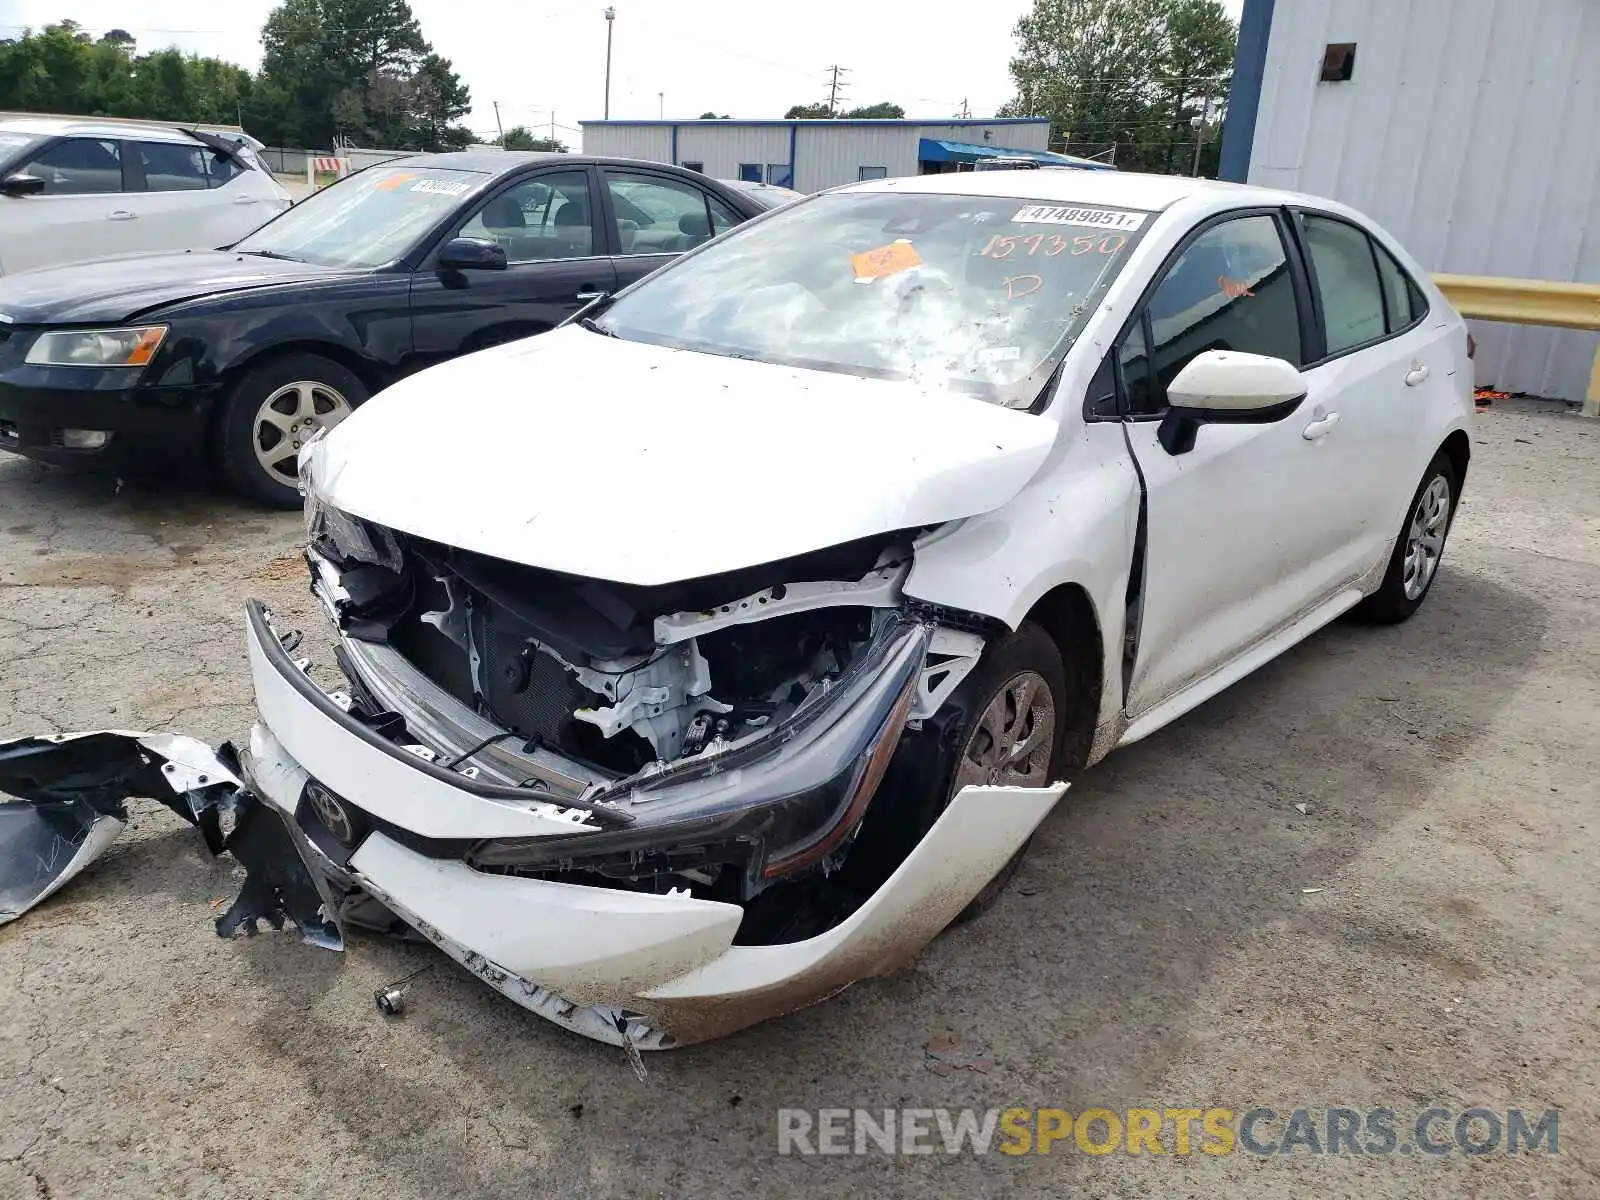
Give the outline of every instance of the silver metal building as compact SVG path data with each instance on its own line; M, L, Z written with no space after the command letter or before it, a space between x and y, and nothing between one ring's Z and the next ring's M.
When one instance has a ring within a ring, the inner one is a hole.
M979 159L992 156L1021 156L1056 165L1099 168L1105 165L1047 151L1049 121L1044 118L996 118L936 121L831 119L805 120L583 121L583 153L622 156L684 165L718 178L759 181L811 192L864 179L933 173L968 168Z
M1434 272L1600 283L1600 0L1246 0L1222 161L1223 177L1332 197L1370 213ZM1478 381L1507 390L1574 399L1583 396L1599 338L1595 333L1476 323Z

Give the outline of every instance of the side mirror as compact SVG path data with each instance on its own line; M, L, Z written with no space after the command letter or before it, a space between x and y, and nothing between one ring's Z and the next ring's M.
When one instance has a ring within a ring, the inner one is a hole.
M1308 389L1299 369L1281 358L1238 352L1217 350L1204 352L1192 359L1167 386L1169 408L1158 430L1161 445L1173 456L1192 450L1199 425L1215 423L1273 423L1291 414L1303 402Z
M18 197L38 194L46 188L46 181L42 178L24 173L15 173L4 178L0 183L0 192L7 196Z
M506 270L508 265L508 257L503 247L491 240L466 237L458 237L447 242L438 255L437 264L440 269L461 270Z

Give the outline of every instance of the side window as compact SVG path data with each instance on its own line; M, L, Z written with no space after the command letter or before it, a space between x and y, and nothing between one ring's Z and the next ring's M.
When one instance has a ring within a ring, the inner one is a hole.
M185 145L166 143L139 142L131 144L137 147L143 167L147 191L205 190L209 186L205 162L206 152L200 145Z
M220 188L232 179L243 173L244 169L233 158L208 150L204 155L210 188Z
M1371 244L1365 232L1344 222L1308 214L1304 218L1305 237L1322 306L1328 355L1337 354L1386 335L1384 300Z
M1231 350L1278 357L1298 366L1303 363L1298 304L1286 253L1275 217L1262 214L1235 218L1207 229L1182 254L1163 277L1147 306L1153 343L1149 356L1153 369L1145 394L1135 395L1130 385L1130 414L1157 413L1166 407L1166 387L1192 358L1208 350ZM1136 362L1124 362L1124 377L1137 366Z
M887 174L886 166L859 166L858 171L858 181L866 181L886 178Z
M767 164L767 171L766 182L771 185L787 188L793 188L793 175L791 166L788 162Z
M520 263L587 257L595 253L586 171L568 171L542 175L524 181L492 197L457 231L457 236L479 238L493 241L505 248L509 262Z
M1426 308L1414 283L1386 249L1374 241L1373 246L1378 261L1379 273L1387 306L1388 328L1390 332L1396 332L1409 326L1425 312Z
M24 172L41 178L46 182L42 194L59 195L102 193L114 193L123 191L120 145L117 141L86 138L71 138L49 147L20 169Z
M623 255L644 255L680 253L700 244L713 236L713 210L708 208L709 197L700 189L675 180L607 171L606 179L617 223L620 251Z
M758 183L763 182L763 174L762 163L740 163L738 170L738 177L740 181Z
M1119 370L1129 412L1134 414L1158 411L1161 406L1157 401L1151 373L1151 364L1143 321L1135 324L1123 341L1119 351Z
M724 204L714 196L708 196L707 200L711 215L711 223L713 236L720 235L740 223L740 219Z

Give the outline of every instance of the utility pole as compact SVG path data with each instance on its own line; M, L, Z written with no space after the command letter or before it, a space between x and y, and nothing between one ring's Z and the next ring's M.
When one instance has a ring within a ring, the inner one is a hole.
M615 15L614 7L609 6L603 11L607 24L607 45L605 74L604 119L609 119L609 98L611 71L612 41L612 34Z
M664 91L658 91L658 118L664 118Z
M830 116L835 115L837 111L837 105L842 83L841 76L848 73L848 69L833 64L829 69L831 77L828 107Z
M1192 176L1199 177L1200 171L1201 153L1205 140L1211 105L1211 90L1209 86L1204 94L1203 106L1200 115L1192 120L1197 132L1193 163Z
M970 118L970 110L968 101L965 97L962 102L961 109L960 118L964 120Z
M555 119L555 111L551 109L549 124L549 139L554 143L556 126Z
M497 99L492 102L496 118L497 129L502 147L504 146L504 131Z

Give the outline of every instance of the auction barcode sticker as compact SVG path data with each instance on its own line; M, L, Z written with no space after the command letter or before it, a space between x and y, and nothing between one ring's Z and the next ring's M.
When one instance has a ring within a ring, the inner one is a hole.
M1129 232L1141 229L1148 214L1121 210L1087 208L1074 206L1032 205L1021 208L1012 219L1015 223L1046 223L1096 228Z
M467 183L432 179L423 179L414 183L409 190L415 193L434 193L453 196L461 195L470 190L471 185Z

